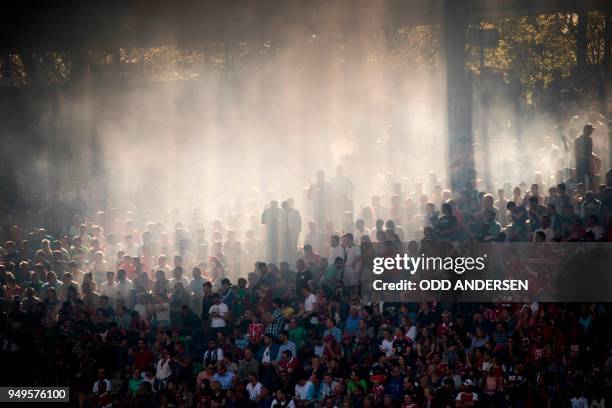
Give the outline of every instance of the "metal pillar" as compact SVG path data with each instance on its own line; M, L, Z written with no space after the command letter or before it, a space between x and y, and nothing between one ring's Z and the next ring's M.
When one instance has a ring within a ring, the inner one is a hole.
M24 52L20 54L20 55L27 77L28 84L35 86L40 86L42 78L37 68L35 60L32 52Z
M605 18L604 25L605 23L604 38L604 53L602 75L604 84L612 75L612 7L609 3L605 11ZM605 93L606 89L604 85L603 89L604 93L604 102L601 103L602 114L608 118L608 164L611 169L612 167L612 118L609 114L612 112L606 112L607 108L605 102L606 98ZM602 169L605 171L608 169ZM609 182L612 180L606 180Z
M604 74L610 75L612 72L612 6L608 6L608 8L605 12L605 20L604 43L604 62L603 60L604 68Z
M467 2L455 0L444 0L443 7L443 20L442 24L443 36L443 50L445 59L447 88L447 128L450 182L453 190L460 190L464 188L467 182L473 182L475 175L471 119L472 89L465 67L466 59L465 49L466 39L466 30L468 23L468 12Z
M577 67L581 72L587 65L587 31L588 13L586 9L580 8L578 11L578 22L576 44L576 51Z
M71 84L75 86L79 86L88 78L89 74L89 55L87 49L83 48L79 48L70 50L71 74Z

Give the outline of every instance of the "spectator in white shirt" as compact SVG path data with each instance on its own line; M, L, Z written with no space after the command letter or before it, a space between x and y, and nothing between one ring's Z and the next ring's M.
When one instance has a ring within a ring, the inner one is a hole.
M278 389L276 393L276 397L272 402L270 406L273 407L294 408L296 407L295 402L292 400L288 400L285 394L282 390Z
M154 270L164 270L164 274L167 278L171 267L167 263L167 258L165 254L161 254L160 256L159 254L157 261L157 265Z
M98 392L100 383L104 382L106 385L106 391L110 393L112 386L111 381L107 378L105 369L101 368L98 371L98 379L94 382L92 392L95 394L99 393Z
M131 292L134 287L132 281L126 277L126 270L122 268L118 270L117 275L116 292L115 300L119 299L123 299L127 307L131 307Z
M106 275L108 280L104 282L100 285L100 295L104 295L108 297L113 302L116 295L117 288L117 284L114 280L115 275L113 271L108 271Z
M583 395L577 395L570 399L571 408L588 408L589 406L588 399Z
M246 386L246 389L249 395L250 400L254 401L258 401L261 394L261 389L262 391L263 386L257 379L254 375L249 375L249 382Z
M223 350L219 347L217 345L215 341L211 339L208 342L208 348L205 352L203 356L203 365L205 366L216 365L223 360L224 356Z
M599 225L597 223L597 216L593 215L589 215L586 219L586 229L585 229L587 234L590 233L593 235L593 240L595 241L599 241L602 239L604 232L603 228Z
M156 374L155 376L158 381L165 385L168 380L172 374L172 368L170 362L170 358L168 350L165 348L161 348L161 356L156 365Z
M344 280L344 286L354 286L359 284L361 265L361 255L360 248L353 243L353 234L347 233L342 236L342 247L344 250L345 267Z
M384 331L384 336L379 347L380 347L380 351L385 353L387 357L389 357L393 355L393 345L394 339L391 331L388 327Z
M155 303L148 305L148 315L155 315L155 324L157 328L167 328L170 324L170 308L168 300L165 294L161 293L155 293Z
M339 257L344 259L344 251L340 244L340 237L337 235L332 235L330 239L331 247L329 250L329 254L328 258L331 262L332 261Z
M227 320L229 316L229 311L228 307L225 303L221 302L220 295L216 293L212 295L213 305L209 309L209 314L211 321L211 328L215 331L222 331L226 328L227 324Z
M304 377L301 377L295 387L295 398L300 401L312 401L315 396L315 387L312 381Z
M173 272L173 276L174 277L169 280L170 284L170 288L174 288L175 284L175 283L179 282L183 284L183 288L188 289L190 286L190 281L183 273L183 268L180 266L178 266L174 268Z
M107 245L104 249L105 258L111 261L115 260L117 256L117 253L123 249L123 245L117 242L115 234L111 233L106 236Z
M317 297L312 292L311 288L307 285L302 287L302 293L304 297L304 305L298 316L303 319L308 319L310 323L314 325L318 324L317 309Z
M189 291L191 296L192 302L192 309L200 316L202 311L202 307L203 291L204 291L203 286L207 281L202 275L201 268L195 267L192 272L193 279L192 279L188 288L188 293Z
M541 227L534 232L533 239L532 239L535 243L537 234L540 230L544 235L545 239L545 242L550 242L554 240L554 232L552 228L551 227L551 222L550 217L544 215L541 219Z

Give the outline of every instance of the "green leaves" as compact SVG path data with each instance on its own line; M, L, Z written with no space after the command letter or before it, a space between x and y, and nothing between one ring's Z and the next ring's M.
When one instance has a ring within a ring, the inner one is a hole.
M497 27L500 33L500 42L497 49L485 49L485 66L501 72L508 81L510 72L518 72L522 82L531 90L537 80L543 80L546 84L552 80L554 72L560 72L562 76L567 76L576 65L576 47L577 15L573 13L556 13L534 17L507 18L493 23L482 23L482 28ZM594 12L589 14L588 27L588 62L592 65L601 63L603 56L603 25L604 17L602 12ZM475 72L479 72L479 47L468 46L468 68Z

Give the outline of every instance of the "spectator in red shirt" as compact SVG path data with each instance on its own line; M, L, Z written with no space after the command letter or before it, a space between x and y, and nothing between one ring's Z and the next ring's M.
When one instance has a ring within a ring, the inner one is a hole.
M247 335L248 339L251 344L258 344L261 340L263 336L265 327L264 328L264 324L259 321L258 315L253 315L251 324L249 324L247 331Z
M290 350L283 351L281 359L278 364L279 371L282 373L284 371L291 375L296 370L300 367L299 361L293 354Z
M154 357L151 351L146 344L144 339L140 338L138 342L137 346L133 353L133 368L143 371L152 365Z

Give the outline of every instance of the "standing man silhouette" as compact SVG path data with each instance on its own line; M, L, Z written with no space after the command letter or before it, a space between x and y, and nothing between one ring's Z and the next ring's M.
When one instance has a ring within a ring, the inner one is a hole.
M270 207L263 211L261 224L266 225L266 249L267 261L273 263L279 263L280 247L280 235L281 229L282 209L278 207L278 202L273 200L270 204Z
M591 124L586 124L583 129L583 133L575 139L574 147L575 149L576 175L576 179L577 183L585 183L585 178L588 178L588 189L593 188L593 178L594 174L593 159L593 142L592 135L595 129Z
M298 260L298 242L302 227L302 221L300 212L294 208L294 202L292 198L289 198L281 204L281 206L285 212L282 218L284 223L282 227L284 231L283 257L282 261L288 262L291 266Z

